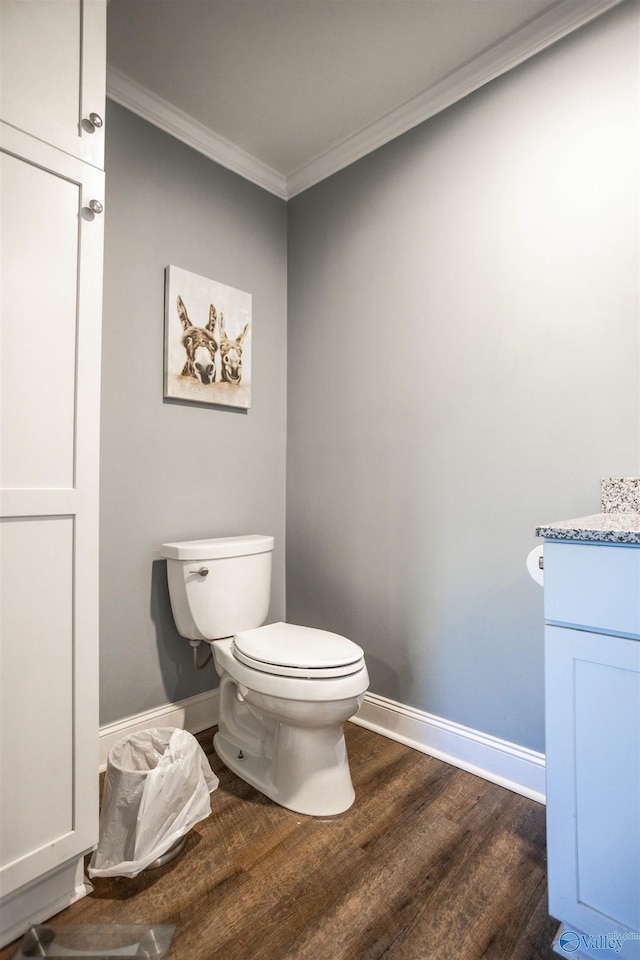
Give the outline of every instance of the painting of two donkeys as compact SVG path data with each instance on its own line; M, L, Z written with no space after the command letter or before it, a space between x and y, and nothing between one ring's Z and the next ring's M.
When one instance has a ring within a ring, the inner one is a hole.
M167 266L165 272L165 329L164 398L248 409L251 405L251 324L252 294L173 266Z

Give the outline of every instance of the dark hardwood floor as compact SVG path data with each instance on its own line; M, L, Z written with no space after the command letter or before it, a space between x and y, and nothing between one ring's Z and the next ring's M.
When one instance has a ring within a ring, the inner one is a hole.
M448 960L552 960L551 941L558 923L547 915L544 806L352 724L345 725L356 800L350 811L333 818L310 818L290 812L268 800L224 768L213 752L211 730L197 736L221 782L212 796L212 815L191 830L184 853L167 866L131 878L95 879L95 892L50 920L51 925L110 923L175 923L171 960ZM9 960L17 944L0 951L0 960Z

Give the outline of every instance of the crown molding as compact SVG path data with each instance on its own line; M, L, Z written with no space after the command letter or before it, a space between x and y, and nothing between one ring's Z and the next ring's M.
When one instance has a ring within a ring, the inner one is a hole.
M224 167L283 199L287 199L285 177L231 142L222 137L203 124L174 106L112 66L107 66L106 96L128 109Z
M509 71L625 0L562 0L559 4L505 39L497 43L403 105L344 140L287 177L287 199L291 198L444 110L494 79Z
M161 98L114 67L107 68L107 96L219 164L281 198L288 200L442 111L494 79L502 75L626 0L560 0L556 5L508 37L492 46L401 106L342 141L286 177Z

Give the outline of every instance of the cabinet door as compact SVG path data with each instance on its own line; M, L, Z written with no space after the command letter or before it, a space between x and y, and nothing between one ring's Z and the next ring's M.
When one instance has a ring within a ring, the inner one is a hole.
M90 121L91 112L103 120L105 107L106 35L106 0L0 0L0 119L40 139L99 167L104 163L104 129Z
M0 646L0 753L5 774L0 781L0 886L4 895L87 850L97 840L98 692L98 452L103 223L88 210L89 199L103 201L104 173L0 123L0 241L2 252L0 295Z
M546 667L546 743L549 910L552 915L590 936L640 930L640 641L547 625L545 633ZM618 957L627 957L631 945L637 952L637 940L629 940Z

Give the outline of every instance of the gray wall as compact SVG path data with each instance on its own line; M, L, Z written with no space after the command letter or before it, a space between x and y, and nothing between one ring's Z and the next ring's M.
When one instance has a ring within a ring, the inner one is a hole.
M289 203L289 319L287 501L287 619L342 632L365 647L373 692L535 749L544 750L542 592L527 576L524 563L538 523L598 512L600 477L639 473L638 214L638 4L634 3L613 12L442 114L299 196Z
M191 666L191 648L175 631L167 593L165 563L158 558L162 541L248 533L266 533L276 535L271 620L284 616L284 566L286 383L286 204L217 165L111 102L108 111L104 328L103 341L101 513L101 718L103 724L213 688L218 680L211 664L199 674ZM253 293L252 409L248 412L163 401L164 267L171 264Z

